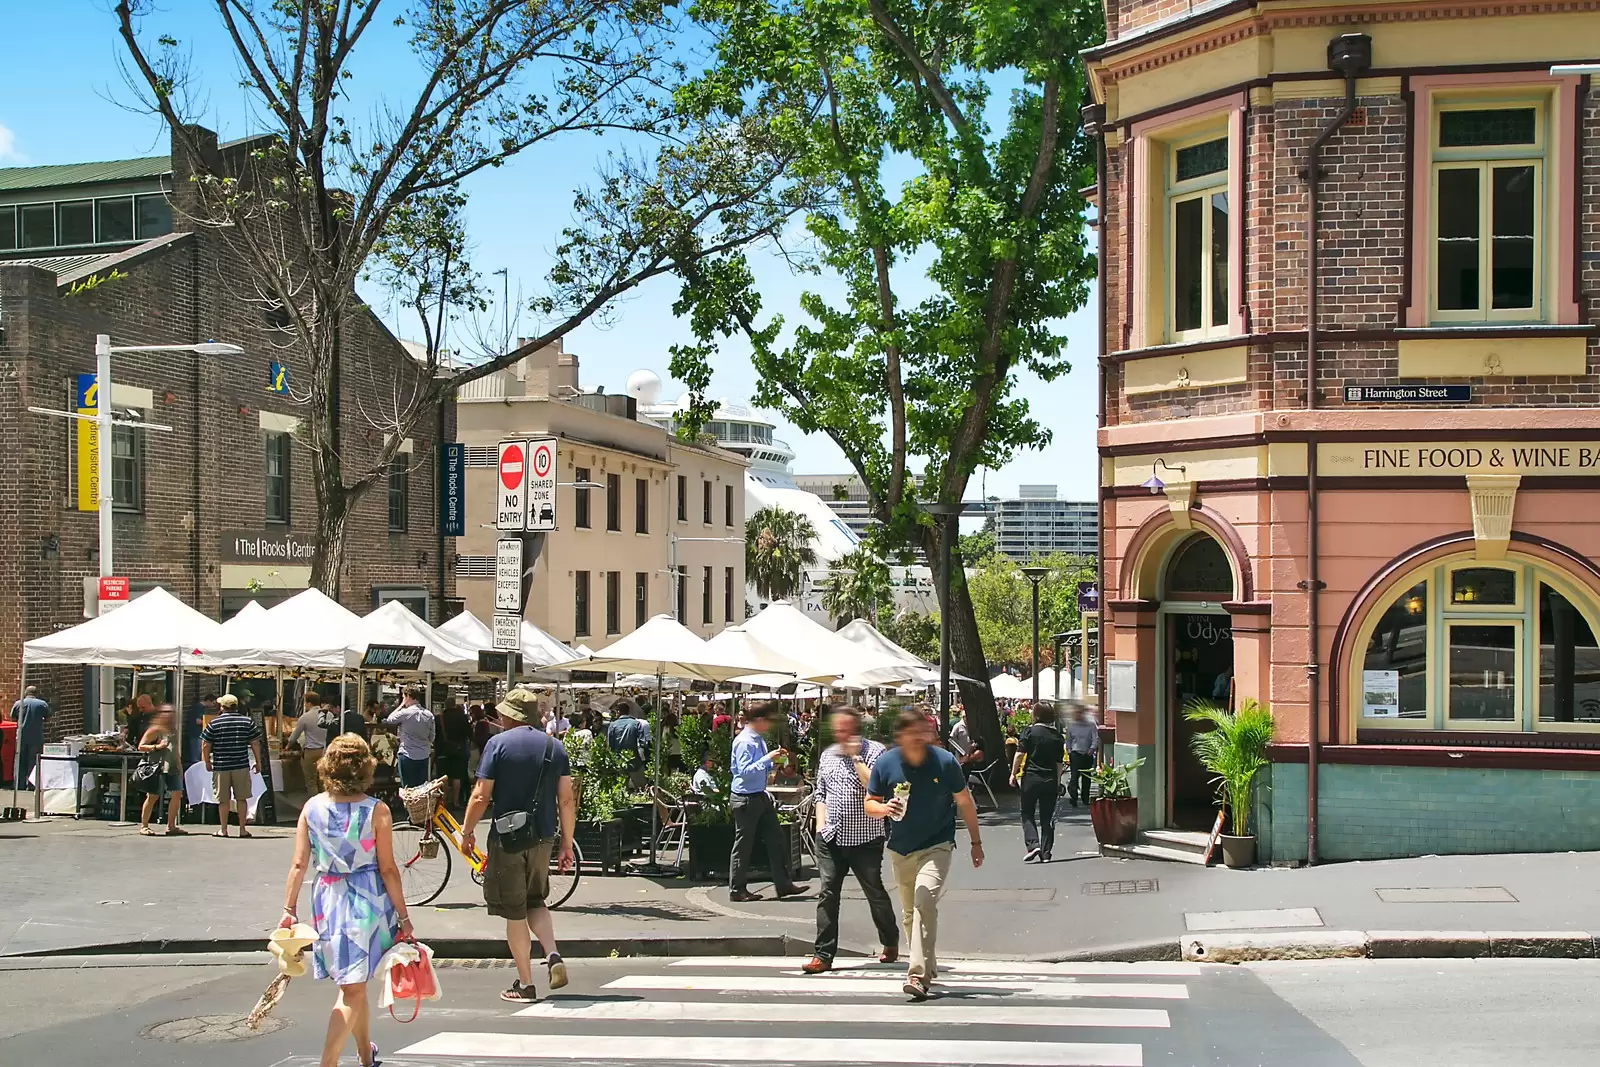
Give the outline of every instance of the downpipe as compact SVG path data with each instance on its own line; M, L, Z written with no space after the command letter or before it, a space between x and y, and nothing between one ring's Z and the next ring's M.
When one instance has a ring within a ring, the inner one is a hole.
M1308 299L1305 404L1307 411L1317 408L1318 346L1318 263L1320 150L1352 116L1357 106L1357 77L1372 66L1372 40L1365 34L1343 34L1331 40L1328 47L1328 66L1345 77L1345 101L1338 115L1320 131L1309 147L1302 176L1308 185L1307 268ZM1318 498L1317 443L1314 434L1308 442L1307 507L1307 578L1299 585L1307 594L1308 659L1305 667L1308 687L1307 804L1306 823L1307 866L1318 863L1318 829L1321 701L1320 697L1319 630L1319 593L1325 584L1320 578L1318 542Z

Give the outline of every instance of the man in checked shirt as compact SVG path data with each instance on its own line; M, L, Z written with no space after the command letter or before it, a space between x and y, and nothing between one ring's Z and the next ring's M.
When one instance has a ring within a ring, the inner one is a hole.
M873 764L885 750L882 744L862 737L860 710L842 705L832 708L830 723L834 742L821 756L817 774L818 866L822 884L818 904L814 957L801 967L806 974L819 974L831 970L838 943L838 921L841 893L846 874L853 872L866 898L882 947L879 962L892 963L898 959L899 929L882 874L885 839L884 820L865 815L866 784Z

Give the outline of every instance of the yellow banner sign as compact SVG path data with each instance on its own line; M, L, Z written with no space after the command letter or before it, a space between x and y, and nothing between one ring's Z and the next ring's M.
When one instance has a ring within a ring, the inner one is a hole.
M1323 443L1318 446L1319 473L1330 476L1456 476L1470 474L1518 474L1538 476L1572 476L1600 474L1600 440L1593 442L1518 442L1496 441L1449 442L1355 442Z
M98 511L98 428L94 423L76 420L76 448L77 456L76 471L77 511ZM81 415L95 416L95 408L80 408L76 412Z

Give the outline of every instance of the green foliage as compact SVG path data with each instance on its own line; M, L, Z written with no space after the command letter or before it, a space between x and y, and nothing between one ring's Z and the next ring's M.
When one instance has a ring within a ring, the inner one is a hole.
M710 771L715 784L713 793L698 795L698 806L692 818L696 824L721 824L731 820L729 804L731 789L731 723L714 728L709 725L709 718L698 713L684 716L679 731L682 751L685 759L693 768L698 768L704 755L709 752L712 760ZM682 793L687 793L689 781L685 780Z
M126 279L129 274L113 267L107 274L93 273L81 280L71 283L65 297L72 297L97 290Z
M806 516L777 507L759 509L747 519L745 532L746 574L759 596L769 601L790 599L799 592L803 569L816 564L816 555L812 543L816 535L814 526Z
M1030 709L1018 708L1012 712L1007 721L1007 728L1012 735L1018 735L1032 723L1032 715Z
M962 562L969 563L985 559L997 551L997 543L993 517L986 517L983 528L972 533L959 535L955 548L955 553Z
M913 611L904 611L880 618L878 628L887 638L926 662L937 664L939 659L939 620L937 616Z
M1267 749L1274 735L1275 723L1267 707L1250 698L1244 698L1236 712L1209 700L1194 697L1183 707L1186 720L1209 725L1210 729L1193 735L1191 742L1194 753L1204 768L1215 776L1219 802L1229 808L1232 833L1241 836L1248 834L1254 776L1268 764Z
M630 806L626 767L622 756L612 751L603 732L590 739L581 752L581 769L575 769L575 784L579 792L578 819L583 822L608 821Z
M840 626L858 617L875 621L881 609L892 605L893 597L889 567L870 546L863 544L832 563L829 569L829 584L823 595L822 606Z
M977 562L969 578L968 585L984 653L990 664L1031 666L1032 620L1032 587L1017 563L997 554ZM1039 583L1041 665L1047 664L1053 652L1051 635L1078 628L1080 620L1076 592L1079 581L1094 581L1095 567L1092 560L1057 553L1036 562L1050 571Z
M1098 788L1101 799L1122 799L1132 797L1132 791L1130 778L1133 771L1137 769L1145 763L1145 757L1140 757L1122 764L1099 764L1088 772L1091 779Z

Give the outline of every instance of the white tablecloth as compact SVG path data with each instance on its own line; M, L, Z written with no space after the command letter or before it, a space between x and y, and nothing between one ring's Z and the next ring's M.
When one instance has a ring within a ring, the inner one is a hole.
M197 763L190 766L184 777L184 783L187 802L191 805L216 803L212 773L206 769L203 763ZM252 792L249 808L250 817L255 817L259 799L267 789L261 775L252 773ZM274 780L281 781L282 770L277 760L273 760L272 765Z

